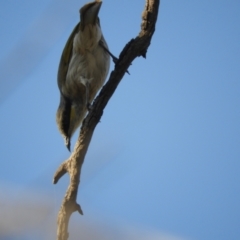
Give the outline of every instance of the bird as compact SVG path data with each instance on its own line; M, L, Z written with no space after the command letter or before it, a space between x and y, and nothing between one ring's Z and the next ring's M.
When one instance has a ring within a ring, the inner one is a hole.
M97 0L86 4L79 10L80 16L80 20L73 30L67 41L62 53L59 65L57 77L58 86L60 93L60 103L56 115L56 120L58 128L64 139L66 147L70 152L71 142L71 138L75 131L81 124L88 110L91 110L91 104L97 93L103 85L109 72L111 54L102 32L98 15L102 4L102 1Z

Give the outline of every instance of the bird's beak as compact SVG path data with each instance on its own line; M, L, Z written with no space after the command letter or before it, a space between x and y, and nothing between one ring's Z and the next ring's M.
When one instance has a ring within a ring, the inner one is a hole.
M82 31L86 25L90 24L95 25L97 22L99 10L100 10L102 3L101 1L94 1L96 2L92 2L85 5L80 9L80 15L81 23Z

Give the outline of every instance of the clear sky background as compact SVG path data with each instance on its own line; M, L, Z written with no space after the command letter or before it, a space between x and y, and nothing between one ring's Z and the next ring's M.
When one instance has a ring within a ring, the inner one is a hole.
M72 214L70 239L79 239L79 234L85 234L83 239L147 239L176 240L184 239L199 240L240 240L240 66L240 1L236 0L169 1L162 0L156 30L147 54L147 59L137 58L129 69L131 76L126 74L106 108L100 124L98 124L83 166L78 199L85 215ZM68 158L69 154L57 129L54 116L59 103L59 94L56 77L60 56L67 39L79 19L78 9L87 2L80 0L41 0L9 0L0 2L0 47L0 134L1 138L0 151L0 239L55 239L56 216L69 181L67 175L62 178L56 186L52 184L53 175L61 162ZM145 4L144 0L126 0L116 1L104 0L100 13L101 23L104 35L112 52L117 56L128 41L140 32L141 15ZM76 140L78 131L72 141L72 145Z

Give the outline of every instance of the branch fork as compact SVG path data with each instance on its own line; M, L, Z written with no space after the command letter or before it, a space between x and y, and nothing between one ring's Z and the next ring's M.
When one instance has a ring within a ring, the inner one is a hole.
M130 65L136 57L142 56L146 59L146 53L155 30L155 26L157 19L160 0L146 0L146 3L142 18L141 30L138 36L130 41L124 48L120 54L119 58L115 65L114 69L111 73L109 79L102 89L97 97L94 101L92 106L87 116L83 122L80 133L73 152L70 157L59 166L53 178L53 182L55 185L66 172L70 175L70 182L58 214L58 219L57 240L67 240L69 235L68 232L68 226L70 217L72 213L78 211L82 216L83 212L81 207L77 202L77 196L80 180L81 170L87 150L91 140L95 127L100 120L104 109Z

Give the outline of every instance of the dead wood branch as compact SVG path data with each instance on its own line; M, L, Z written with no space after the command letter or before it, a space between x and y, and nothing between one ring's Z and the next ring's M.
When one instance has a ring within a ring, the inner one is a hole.
M77 204L77 194L80 181L81 168L95 128L101 117L104 109L127 70L135 58L141 56L146 57L147 50L151 42L151 39L154 33L157 19L160 0L146 0L146 3L142 18L141 30L138 36L130 41L124 48L121 53L113 71L111 73L109 79L93 103L92 109L84 120L79 137L76 143L74 150L69 158L64 162L63 162L55 173L53 183L56 184L61 177L67 172L70 176L70 182L62 203L58 216L58 227L57 234L58 240L68 240L68 226L70 217L73 212L78 211L81 215L83 213L79 204Z

